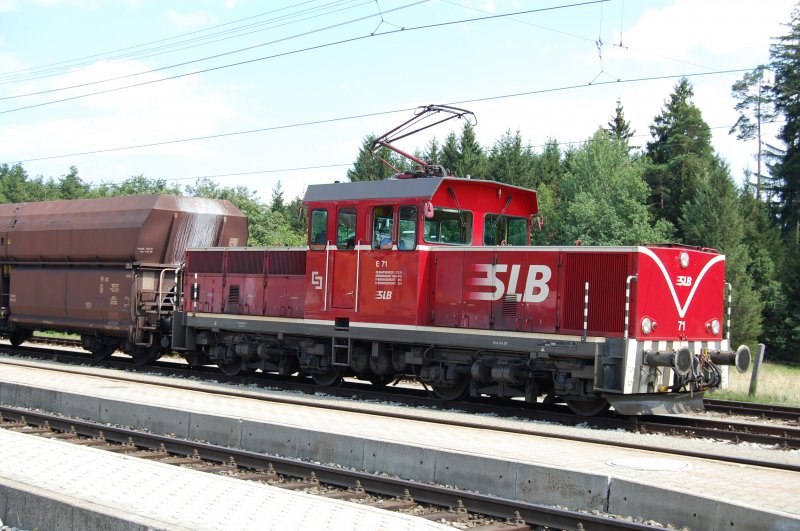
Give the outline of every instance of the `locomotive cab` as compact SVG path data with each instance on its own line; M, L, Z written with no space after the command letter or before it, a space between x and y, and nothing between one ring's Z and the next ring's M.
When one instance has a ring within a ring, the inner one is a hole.
M318 318L333 318L341 323L363 319L411 325L429 325L427 274L433 248L489 247L503 245L529 245L531 218L538 213L536 192L495 182L443 177L429 177L313 186L304 199L309 211L308 234L308 279L306 295L306 311Z

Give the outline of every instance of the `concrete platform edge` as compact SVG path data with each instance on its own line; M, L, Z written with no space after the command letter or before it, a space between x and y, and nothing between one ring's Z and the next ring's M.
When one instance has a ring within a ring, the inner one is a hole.
M176 531L185 529L139 516L90 503L0 477L0 514L4 525L28 529L78 529L90 531L102 531L110 529L117 531L148 531L153 530Z

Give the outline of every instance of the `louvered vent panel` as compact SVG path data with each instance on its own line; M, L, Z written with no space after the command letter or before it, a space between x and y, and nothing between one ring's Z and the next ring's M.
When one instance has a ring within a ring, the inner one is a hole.
M562 332L582 332L584 324L584 304L585 282L589 282L588 334L622 334L624 326L625 284L628 271L628 262L630 255L626 253L563 253L563 264L564 289L562 305Z
M223 269L223 250L193 250L187 252L186 263L186 273L217 273L221 274Z
M259 251L227 251L227 258L226 272L232 274L262 274L264 269L264 264L266 251L257 250Z
M271 274L282 275L306 275L306 250L290 250L288 251L270 251L268 257L268 265L267 272Z

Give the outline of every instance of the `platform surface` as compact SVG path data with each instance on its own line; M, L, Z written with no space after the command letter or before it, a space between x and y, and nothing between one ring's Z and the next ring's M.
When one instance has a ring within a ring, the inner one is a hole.
M132 522L148 528L207 530L251 529L256 530L329 529L361 531L371 529L406 531L417 530L444 530L445 526L407 515L251 482L127 456L55 440L0 429L0 485L23 489L119 520L116 529L124 522ZM75 515L69 514L63 520L51 519L51 525L61 529L74 529ZM9 506L5 509L7 525L13 525L20 507ZM29 501L22 510L28 510L38 504Z

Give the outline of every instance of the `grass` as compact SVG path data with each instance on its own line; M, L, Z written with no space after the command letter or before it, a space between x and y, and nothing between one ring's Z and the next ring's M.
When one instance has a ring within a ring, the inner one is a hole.
M800 406L800 366L765 362L760 368L756 392L755 396L748 396L752 373L752 366L745 374L739 374L732 366L729 372L728 389L721 389L705 395L708 398L747 401L762 403L782 404L794 406Z
M47 338L58 339L80 339L80 335L76 334L67 333L54 331L34 331L34 336Z

